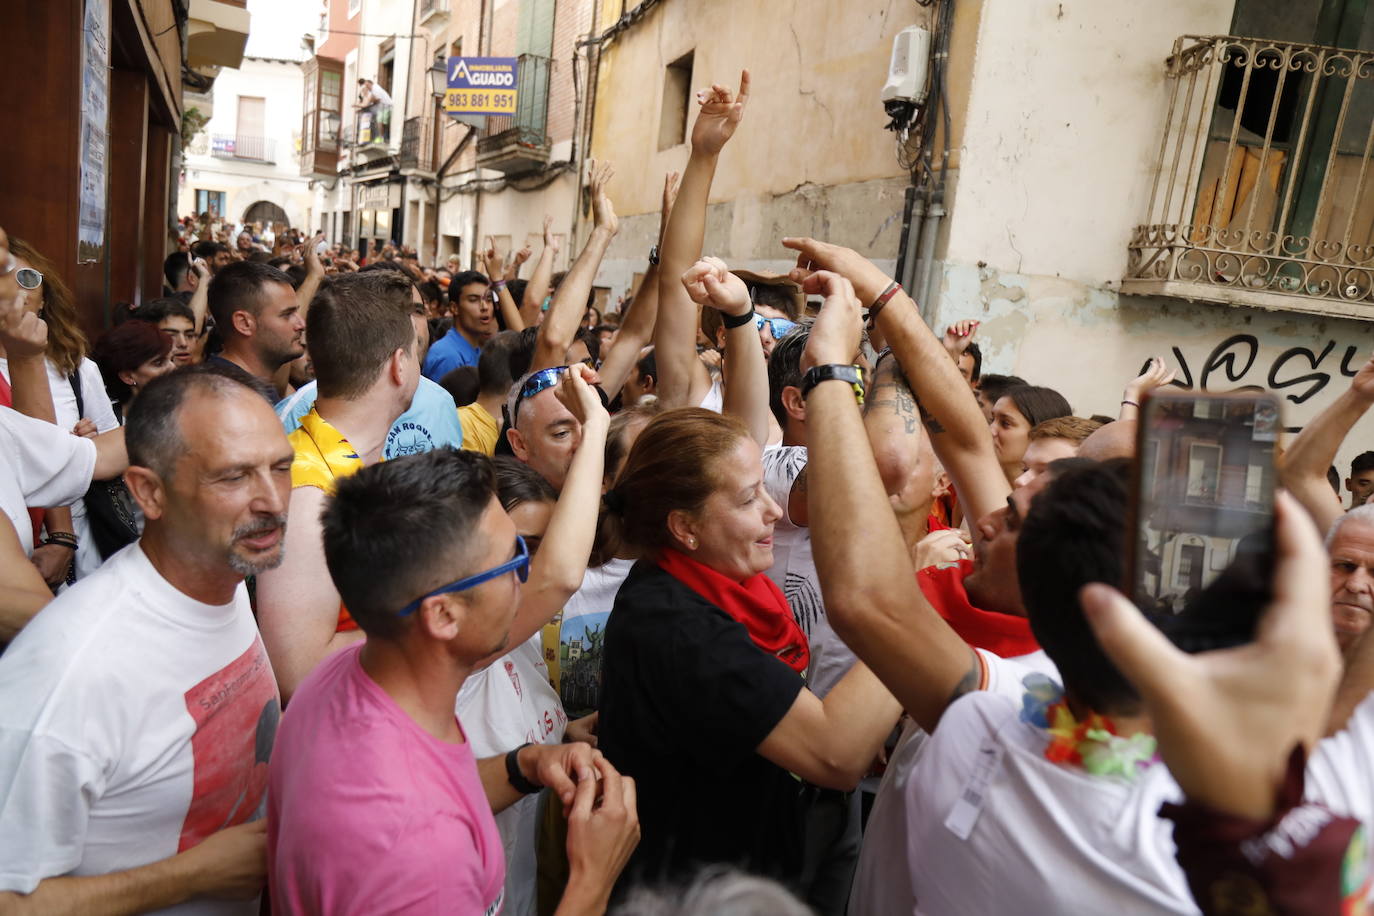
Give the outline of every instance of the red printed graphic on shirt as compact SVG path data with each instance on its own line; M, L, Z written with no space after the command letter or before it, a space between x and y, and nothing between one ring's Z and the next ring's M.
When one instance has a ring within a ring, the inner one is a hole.
M504 668L510 679L516 692L518 698L523 698L523 691L521 686L520 677L512 661L506 660L504 664Z
M275 680L262 642L256 637L252 645L234 661L185 692L186 707L197 726L192 742L194 774L193 794L179 839L178 852L195 846L214 832L252 820L264 797L268 780L268 763L281 713Z

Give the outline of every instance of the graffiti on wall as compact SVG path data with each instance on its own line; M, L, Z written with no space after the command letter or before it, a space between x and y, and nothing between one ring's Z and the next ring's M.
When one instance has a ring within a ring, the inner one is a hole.
M1284 350L1271 360L1260 360L1260 344L1257 336L1242 333L1232 335L1216 345L1202 362L1191 364L1179 345L1171 346L1178 373L1173 385L1186 390L1269 390L1295 405L1303 404L1324 390L1336 378L1353 378L1364 363L1359 346L1347 345L1342 349L1333 338L1317 349L1297 345Z

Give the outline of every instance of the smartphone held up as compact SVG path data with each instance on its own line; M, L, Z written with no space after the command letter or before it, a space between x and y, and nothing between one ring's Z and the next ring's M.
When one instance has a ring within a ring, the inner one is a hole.
M1159 392L1142 404L1129 538L1132 545L1126 587L1139 606L1185 651L1199 651L1241 644L1252 640L1256 623L1270 598L1274 551L1274 502L1276 449L1282 425L1278 400L1265 392L1191 393Z

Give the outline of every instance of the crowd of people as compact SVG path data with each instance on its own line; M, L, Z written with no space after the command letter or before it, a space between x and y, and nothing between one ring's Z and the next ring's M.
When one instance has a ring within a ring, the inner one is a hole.
M0 792L0 912L628 914L1356 913L1372 892L1366 826L1374 822L1374 640L1365 642L1374 606L1374 453L1355 460L1344 506L1333 459L1374 401L1374 360L1284 449L1271 599L1251 643L1188 655L1119 593L1128 545L1127 505L1141 404L1174 377L1161 359L1123 380L1120 415L1080 417L1052 386L984 372L975 319L932 330L902 286L858 252L814 238L781 238L797 265L786 277L734 269L702 249L718 155L747 118L748 72L735 92L719 84L701 93L685 170L665 177L659 234L637 291L612 315L597 310L591 285L618 230L609 163L591 169L592 230L565 273L546 220L541 253L480 251L479 270L424 266L402 246L353 251L285 231L216 240L190 219L186 249L166 258L166 297L113 309L109 329L88 345L70 291L43 252L0 230Z

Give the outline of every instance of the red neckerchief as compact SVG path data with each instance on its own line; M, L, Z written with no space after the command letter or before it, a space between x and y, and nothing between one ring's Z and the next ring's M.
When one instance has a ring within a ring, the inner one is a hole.
M919 587L935 609L964 641L973 647L984 649L1004 658L1030 654L1040 649L1026 617L985 611L972 606L964 586L964 578L974 569L972 560L963 560L954 565L940 567L932 566L917 573Z
M682 553L671 548L664 548L657 562L663 570L746 628L752 642L762 650L776 657L799 673L804 673L809 665L809 646L806 636L796 622L782 591L765 573L756 574L743 582L737 582Z
M45 515L45 508L27 508L33 531L33 543L36 545L42 542L42 531ZM12 407L12 390L7 378L0 373L0 406Z

